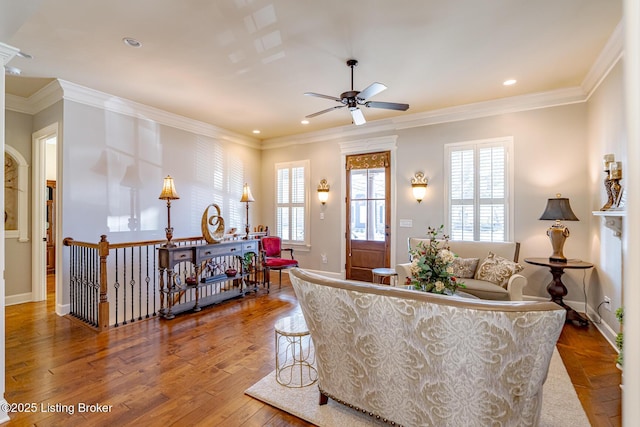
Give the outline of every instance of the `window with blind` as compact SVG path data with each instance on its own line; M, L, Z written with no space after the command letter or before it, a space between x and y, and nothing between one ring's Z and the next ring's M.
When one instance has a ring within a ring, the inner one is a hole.
M486 241L505 241L512 240L512 201L513 175L509 161L513 148L513 139L509 137L489 140L450 144L445 145L445 159L447 183L446 202L446 225L451 240Z
M276 164L276 227L275 234L283 239L284 243L309 245L309 214L308 203L309 191L308 187L309 177L309 160L295 162L281 163Z

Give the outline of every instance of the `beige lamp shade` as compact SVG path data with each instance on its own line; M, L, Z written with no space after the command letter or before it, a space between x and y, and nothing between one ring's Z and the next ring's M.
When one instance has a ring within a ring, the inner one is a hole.
M243 187L243 191L242 196L240 200L240 202L254 202L255 200L252 194L249 186L246 182Z
M172 177L168 175L168 176L164 178L163 187L159 199L164 200L174 200L180 198L177 193L175 189L174 181Z

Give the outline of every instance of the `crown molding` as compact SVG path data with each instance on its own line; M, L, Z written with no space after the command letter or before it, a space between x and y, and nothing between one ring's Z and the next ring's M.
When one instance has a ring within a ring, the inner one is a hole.
M56 80L54 80L34 94L27 98L22 97L10 94L6 94L6 108L13 111L34 115L38 113L59 101L63 99L63 92L62 88Z
M7 64L19 51L20 50L16 48L0 42L0 63L3 66Z
M353 124L323 130L269 139L262 141L262 149L273 149L296 145L324 142L335 140L341 142L349 140L359 140L369 135L385 132L394 131L396 127L390 118L382 120L371 121L359 126L351 125Z
M243 136L213 125L171 113L149 106L92 89L63 80L58 79L53 81L43 88L28 98L24 98L10 94L6 94L6 108L13 111L34 115L62 99L136 118L153 121L157 123L197 134L246 146L256 149L261 149L260 140Z
M262 143L263 149L273 149L294 145L337 140L342 142L346 139L361 139L371 134L383 132L392 132L398 130L450 122L467 120L503 114L584 102L586 101L586 96L580 87L569 88L511 97L469 104L395 117L390 119L369 122L362 126L349 125L315 132L265 140Z
M33 114L32 109L27 98L25 98L5 93L5 109L21 113L29 114Z
M207 123L185 117L129 100L115 96L62 80L58 81L63 90L63 98L78 103L145 120L150 120L160 124L183 130L197 134L246 146L253 148L260 149L260 140L244 136Z
M409 116L401 116L393 118L397 130L450 122L467 120L505 114L584 102L587 98L580 87L574 87L556 90L523 95L450 107Z
M612 33L606 44L587 74L581 85L583 92L587 94L587 101L622 57L624 52L624 30L621 20Z

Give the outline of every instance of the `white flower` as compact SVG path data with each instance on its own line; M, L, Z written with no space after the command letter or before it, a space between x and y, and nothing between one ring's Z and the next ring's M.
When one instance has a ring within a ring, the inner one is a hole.
M454 273L454 268L452 266L448 266L446 269L446 272L451 275L455 274Z
M436 281L435 284L435 288L437 292L442 292L445 288L445 286L443 282L441 281Z
M455 255L450 251L446 249L442 249L438 254L438 256L442 261L445 264L450 264L455 259Z
M420 274L421 270L419 266L418 265L419 259L416 257L415 256L411 263L410 270L412 276L416 277Z

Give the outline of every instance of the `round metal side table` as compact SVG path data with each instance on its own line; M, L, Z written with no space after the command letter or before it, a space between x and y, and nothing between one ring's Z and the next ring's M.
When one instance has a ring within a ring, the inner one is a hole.
M389 277L389 284L392 286L397 286L397 280L398 274L394 269L388 268L376 268L372 269L373 283L376 284L384 284L385 277Z
M308 386L314 384L317 380L317 371L314 366L315 358L311 337L304 319L302 315L297 315L279 319L275 325L276 378L277 382L282 385L287 387L298 388Z

